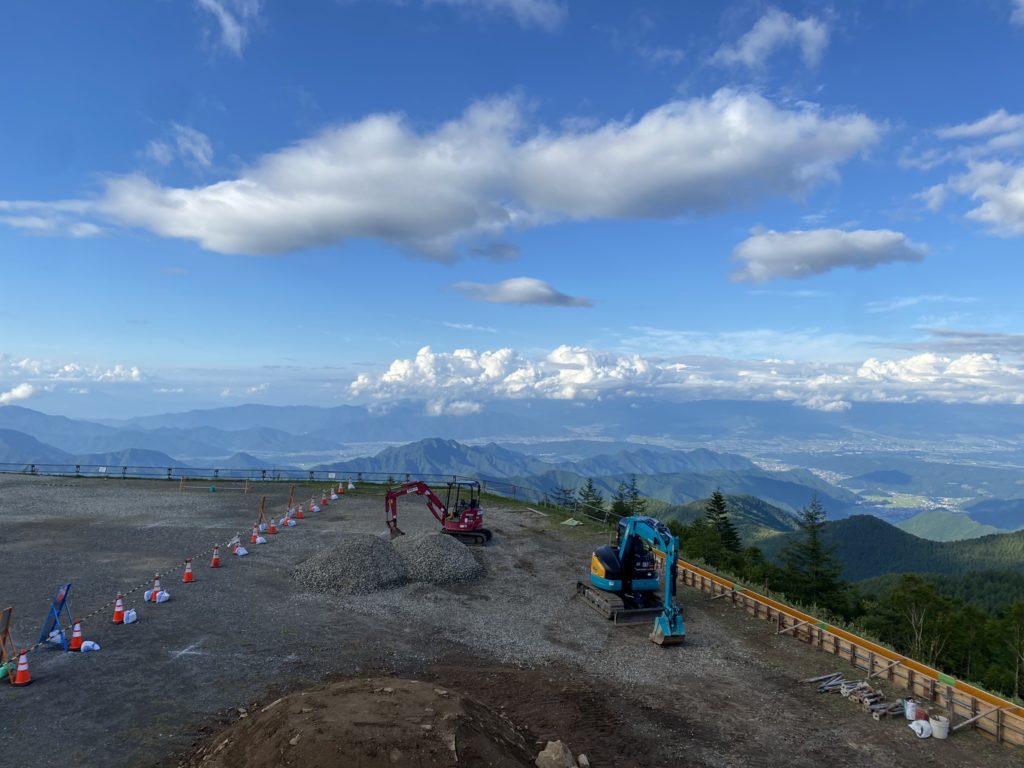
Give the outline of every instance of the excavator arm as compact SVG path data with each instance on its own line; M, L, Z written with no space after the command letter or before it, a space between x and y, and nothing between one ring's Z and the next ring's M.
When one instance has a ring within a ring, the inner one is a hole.
M432 514L443 526L447 512L446 506L434 493L427 484L421 481L403 482L399 487L387 490L385 501L387 526L392 539L405 534L398 528L397 517L397 502L400 497L411 494L426 496L427 507Z

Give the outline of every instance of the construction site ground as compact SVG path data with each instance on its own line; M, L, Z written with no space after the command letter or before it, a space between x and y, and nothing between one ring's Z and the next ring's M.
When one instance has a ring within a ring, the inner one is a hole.
M224 568L208 568L208 547L238 532L248 537L260 494L266 494L268 511L282 515L289 490L287 484L256 485L256 493L180 491L176 482L0 476L0 606L13 605L16 643L34 644L56 586L69 580L73 614L88 614L121 592L201 551L194 584L182 584L180 569L163 582L172 599L161 605L143 605L140 590L125 602L139 610L139 623L114 627L108 609L85 624L85 637L101 644L99 653L73 654L45 647L29 655L34 684L21 689L0 682L0 766L204 766L215 746L226 743L216 765L301 764L288 757L316 708L316 733L353 727L390 678L397 694L388 722L359 726L360 739L376 740L358 761L319 753L301 765L438 765L410 748L410 734L431 724L423 717L459 705L507 750L495 764L522 765L523 750L534 756L548 740L561 740L596 766L822 766L1020 765L1021 754L964 731L945 741L917 739L901 718L877 723L850 702L797 681L833 670L857 673L842 661L773 632L773 627L689 589L679 589L689 636L682 646L659 647L647 640L647 627L616 628L575 597L575 580L586 575L591 551L609 535L592 527L573 529L518 505L490 503L484 509L495 540L475 552L486 568L486 577L468 584L441 586L419 582L363 596L329 596L307 592L289 574L300 562L354 532L386 535L381 489L358 489L238 559L223 550ZM409 533L436 531L437 525L417 496L399 501L400 526ZM289 706L260 711L285 695L321 697L317 707ZM458 701L441 705L427 702L435 688ZM425 684L430 691L402 693Z

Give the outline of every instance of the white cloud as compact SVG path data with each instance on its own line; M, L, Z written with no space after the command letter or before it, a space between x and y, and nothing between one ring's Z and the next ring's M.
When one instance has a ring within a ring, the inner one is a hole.
M826 23L813 15L800 21L790 14L775 8L771 8L757 21L752 29L744 35L733 45L721 47L712 58L715 63L732 66L741 65L754 69L763 67L769 57L778 49L789 46L798 47L805 64L810 67L818 65L829 40L829 29Z
M456 330L462 330L478 332L497 333L497 329L489 326L481 326L470 323L457 323L445 321L441 325Z
M552 32L563 24L568 14L566 7L556 0L427 0L427 4L441 4L490 13L509 15L522 27L538 27Z
M460 282L451 286L471 299L493 303L512 304L525 304L567 307L590 307L592 302L585 298L572 296L559 292L547 282L535 278L520 277L507 279L493 284L484 284L472 282Z
M427 415L434 416L450 415L451 416L461 416L474 414L482 411L482 405L476 402L464 400L459 400L451 402L446 402L442 400L436 400L427 403L426 408Z
M845 410L854 402L937 400L947 402L996 402L1024 404L1024 368L1004 362L992 353L970 353L954 356L926 353L900 359L869 358L862 363L806 363L774 359L746 361L704 357L670 359L600 352L582 347L560 346L541 358L529 358L510 348L488 351L460 349L450 353L436 353L426 346L412 359L396 359L382 375L359 375L349 388L355 397L389 400L397 398L424 399L433 414L449 413L461 403L469 403L467 412L473 412L484 402L496 399L543 399L588 400L618 396L676 399L733 398L793 401L808 408L833 412Z
M854 267L862 270L893 262L922 260L927 251L926 247L911 242L903 234L889 230L859 230L820 229L783 232L768 231L755 234L738 245L733 252L734 258L744 263L743 268L733 273L733 279L740 281L762 282L778 278L801 278L830 271L840 267Z
M962 304L973 303L977 301L977 297L962 297L939 294L926 294L915 296L903 297L869 302L865 307L866 311L873 314L890 312L926 304Z
M137 382L143 380L143 374L139 366L127 366L120 364L110 367L73 361L65 363L27 358L15 359L9 355L0 354L0 381L8 377L26 377L39 382L55 381L70 382L92 381L99 382Z
M180 158L188 164L208 169L212 164L213 158L213 150L212 143L207 135L194 128L176 123L172 123L169 132L169 137L165 140L155 140L149 143L144 152L145 156L163 166L170 164L176 157Z
M1001 134L1024 129L1024 115L1016 115L1008 113L1005 109L1000 109L993 113L972 123L961 124L940 129L936 131L936 135L943 139L966 138L976 138L993 134Z
M259 19L262 0L196 0L197 6L213 15L219 27L221 43L237 57L241 57L249 36L250 27Z
M153 388L153 392L160 394L181 394L185 392L184 388L180 387L161 387L157 388Z
M16 216L0 216L0 222L33 235L43 235L62 236L76 238L87 238L97 236L103 233L103 229L93 223L73 220L58 214L43 211L38 215ZM3 210L3 205L0 201L0 210Z
M26 383L21 383L6 391L0 392L0 405L6 405L18 401L26 399L36 394L37 390L32 384Z
M1013 7L1010 19L1013 24L1024 26L1024 0L1012 0Z
M931 211L937 211L952 197L958 195L979 203L965 213L966 217L985 225L994 235L1017 236L1024 234L1024 165L1018 160L1024 144L1024 114L1013 114L1000 109L976 121L947 127L935 132L938 137L945 140L976 141L961 144L943 153L930 149L921 154L922 158L934 156L949 160L960 160L964 165L964 171L950 176L945 182L933 185L916 195ZM933 164L915 161L911 164L926 170Z
M644 59L650 63L656 65L678 65L685 59L685 52L679 48L664 46L638 46L636 49L638 54Z
M883 128L862 114L827 116L812 105L781 108L756 93L722 90L710 97L670 102L634 120L527 132L519 103L509 98L475 103L460 118L419 134L399 115L372 115L357 122L339 126L264 157L235 178L192 188L165 187L140 174L110 178L99 198L58 202L0 201L0 209L35 215L74 212L171 237L194 240L210 251L245 254L275 254L338 243L351 238L377 238L441 260L452 260L460 243L493 242L503 231L567 219L620 218L669 218L732 209L783 195L800 196L816 185L838 179L837 166L875 144Z

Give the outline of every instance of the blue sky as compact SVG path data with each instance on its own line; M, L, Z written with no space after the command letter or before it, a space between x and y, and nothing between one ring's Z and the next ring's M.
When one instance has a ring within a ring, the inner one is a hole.
M335 404L401 397L423 398L433 412L470 412L507 397L772 397L832 411L866 400L1024 401L1024 330L1019 299L1024 211L1024 96L1015 73L1024 70L1024 4L1019 0L820 3L563 2L559 0L452 0L360 1L160 0L111 4L13 4L0 14L0 88L0 267L5 290L0 312L0 401L80 416L126 415L251 402Z

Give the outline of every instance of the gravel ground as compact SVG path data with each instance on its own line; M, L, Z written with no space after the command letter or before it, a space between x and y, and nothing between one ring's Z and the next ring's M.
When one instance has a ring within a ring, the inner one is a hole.
M838 697L824 698L795 680L848 665L788 638L774 636L769 624L749 618L720 602L681 588L688 635L686 644L665 649L647 641L648 626L616 628L574 597L574 580L585 577L590 551L604 539L592 532L560 528L553 519L494 507L484 509L495 540L469 553L485 569L482 578L440 585L417 581L369 595L314 594L290 576L297 566L362 534L386 541L382 495L351 492L237 559L222 551L225 567L213 571L207 565L211 545L251 531L259 496L234 493L177 492L176 484L153 481L78 480L0 475L0 605L14 604L14 636L19 644L34 642L55 587L71 580L73 613L87 614L160 571L173 599L163 605L141 605L139 590L126 601L141 611L137 625L111 626L107 609L84 624L85 637L103 645L100 653L77 655L46 649L30 654L34 684L21 690L0 684L0 766L151 765L189 748L211 723L238 718L237 710L330 678L388 674L449 684L514 717L540 739L564 739L599 765L815 766L1019 765L1020 754L966 733L944 742L919 740L900 722L878 724ZM414 500L404 500L402 522L410 537L437 532L437 522ZM283 514L289 488L267 484L267 514ZM178 569L186 556L196 555L196 583L182 585Z
M374 593L400 585L407 580L408 574L404 560L386 538L369 534L357 534L346 538L339 543L316 554L296 567L292 573L297 581L313 592L345 595Z
M404 563L410 580L439 584L466 584L482 577L485 569L467 546L450 535L431 533L432 534L407 535L397 538L392 543Z

